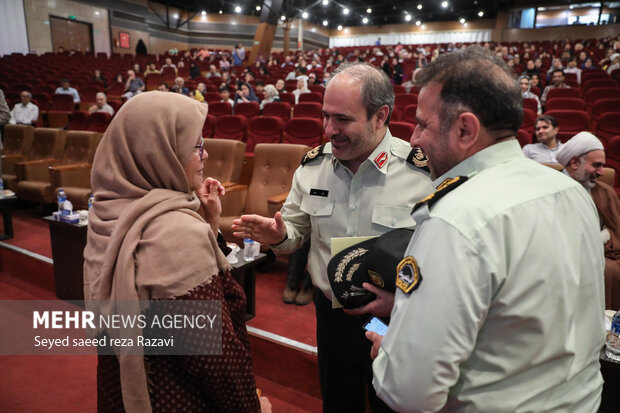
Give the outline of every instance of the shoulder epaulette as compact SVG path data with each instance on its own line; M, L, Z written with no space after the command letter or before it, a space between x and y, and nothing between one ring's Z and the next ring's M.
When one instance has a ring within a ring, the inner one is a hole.
M454 178L449 178L445 180L437 187L436 191L432 193L426 197L415 204L412 210L412 213L425 204L428 204L429 209L440 199L448 193L456 188L468 180L468 176L458 176Z
M312 160L323 156L324 154L324 150L325 144L319 146L314 148L308 152L304 156L301 161L301 165L305 165L308 162Z
M428 159L423 152L421 148L417 147L416 148L412 148L406 160L406 162L411 164L418 168L422 169L427 172L431 172L427 165Z

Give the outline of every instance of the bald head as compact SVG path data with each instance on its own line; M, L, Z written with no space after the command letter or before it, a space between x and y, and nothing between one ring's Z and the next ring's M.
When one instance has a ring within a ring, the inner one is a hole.
M366 109L367 119L370 120L375 113L384 106L389 107L389 113L384 125L388 125L394 106L394 93L393 88L389 79L385 73L366 63L343 63L333 72L328 81L326 88L329 88L332 83L340 81L337 79L343 77L360 84L361 88L360 92L361 102Z

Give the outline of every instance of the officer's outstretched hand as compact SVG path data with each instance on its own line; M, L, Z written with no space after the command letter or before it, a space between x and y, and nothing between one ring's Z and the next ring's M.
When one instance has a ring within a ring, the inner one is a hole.
M370 355L372 360L373 360L378 356L378 352L382 342L383 336L378 334L378 333L370 331L367 331L365 334L366 338L372 342L371 352Z
M277 244L283 241L286 235L286 226L280 212L276 212L274 218L269 218L254 214L248 215L243 215L239 218L234 220L232 225L233 235L239 238L249 238L264 244Z
M344 309L345 312L350 315L361 315L369 313L378 316L390 316L394 302L394 294L368 283L363 283L362 286L367 290L375 294L376 295L376 299L365 305L352 309Z

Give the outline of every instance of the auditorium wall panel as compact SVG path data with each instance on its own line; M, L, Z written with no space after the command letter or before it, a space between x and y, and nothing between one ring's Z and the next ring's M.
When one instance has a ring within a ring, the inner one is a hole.
M562 26L554 27L531 29L506 29L502 31L501 41L507 42L518 41L549 40L563 40L567 38L576 39L603 38L607 36L617 37L620 32L620 24L610 24L608 25L595 25L591 26L581 25Z

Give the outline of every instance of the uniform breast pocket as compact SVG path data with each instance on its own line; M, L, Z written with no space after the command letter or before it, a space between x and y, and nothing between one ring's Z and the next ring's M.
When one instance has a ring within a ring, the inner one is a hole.
M378 204L373 208L372 219L373 224L392 229L401 228L414 228L416 224L411 215L411 209L413 208L402 206L393 206Z
M334 200L330 198L313 196L309 195L304 195L299 209L310 216L311 225L312 227L313 235L319 238L321 237L321 225L324 224L329 225L328 222L332 215L334 207Z

